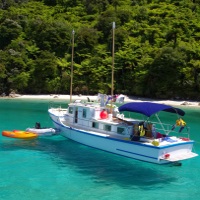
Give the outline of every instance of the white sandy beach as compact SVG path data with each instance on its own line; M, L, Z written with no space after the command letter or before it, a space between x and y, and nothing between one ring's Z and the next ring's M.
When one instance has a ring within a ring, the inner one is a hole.
M200 102L196 101L185 100L156 100L144 98L134 97L129 96L125 96L125 102L140 102L145 101L159 103L175 106L195 106L200 108ZM70 95L62 95L52 94L50 95L15 95L17 96L13 98L22 99L48 99L46 100L55 99L64 99L68 100L70 99ZM72 100L77 100L75 99L83 100L87 100L88 97L91 101L93 101L97 100L97 96L81 95L73 95L72 98Z

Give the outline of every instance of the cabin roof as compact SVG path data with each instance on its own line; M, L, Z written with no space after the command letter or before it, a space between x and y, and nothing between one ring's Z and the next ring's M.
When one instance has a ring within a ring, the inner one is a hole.
M148 117L152 116L152 115L157 113L161 111L163 111L173 113L180 114L178 115L184 116L185 114L186 113L182 110L178 108L177 108L167 105L157 103L147 102L130 102L132 103L127 103L119 107L119 110L120 112L125 111L135 112L138 113L143 114Z

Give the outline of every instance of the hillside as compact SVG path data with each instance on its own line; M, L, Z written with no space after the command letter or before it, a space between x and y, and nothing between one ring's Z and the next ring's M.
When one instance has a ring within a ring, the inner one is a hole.
M74 67L73 86L74 94L83 94L110 93L111 87L112 43L112 22L116 22L115 37L115 69L114 73L115 85L115 93L154 98L181 98L200 99L200 0L164 0L143 0L139 1L133 0L60 0L2 0L0 5L0 93L8 93L13 90L22 94L49 94L54 93L69 94L72 44L72 33L74 29Z

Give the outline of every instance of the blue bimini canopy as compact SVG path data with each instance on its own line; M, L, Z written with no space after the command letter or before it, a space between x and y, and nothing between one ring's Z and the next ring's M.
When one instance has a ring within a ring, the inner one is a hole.
M132 103L127 103L119 107L118 109L120 112L125 111L134 112L143 114L148 117L152 116L152 115L161 111L163 111L173 113L180 114L178 115L184 116L185 114L186 113L182 110L178 108L177 108L167 105L157 103L145 102L130 102Z

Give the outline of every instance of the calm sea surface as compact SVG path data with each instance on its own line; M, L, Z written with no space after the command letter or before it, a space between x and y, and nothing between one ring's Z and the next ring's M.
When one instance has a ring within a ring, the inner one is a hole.
M162 166L134 160L115 155L87 147L69 140L60 136L46 137L40 138L33 140L21 140L3 137L0 134L0 199L5 200L85 200L128 200L132 199L137 200L170 200L195 200L199 199L200 193L200 157L184 161L181 166L174 166L168 165ZM47 112L49 104L49 100L34 100L0 99L0 131L17 129L24 130L29 127L33 127L36 122L40 122L43 127L53 127ZM200 108L187 108L183 107L186 112L184 119L191 128L191 138L196 141L194 148L195 152L200 154ZM64 101L54 100L59 104L65 105Z

